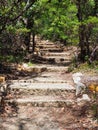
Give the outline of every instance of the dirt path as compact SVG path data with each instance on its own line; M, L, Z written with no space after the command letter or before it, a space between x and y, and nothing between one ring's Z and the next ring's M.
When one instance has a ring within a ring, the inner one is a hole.
M71 62L71 58L73 57L74 48L72 47L66 49L64 46L47 41L40 41L42 42L38 42L36 48L40 49L40 53L36 52L35 53L35 59L33 59L35 63L33 66L24 66L24 69L27 69L27 75L20 70L20 71L23 75L24 76L20 76L18 80L11 80L11 84L10 86L12 93L13 94L11 99L6 101L10 103L9 104L9 105L5 107L6 114L1 117L0 120L0 130L98 130L98 126L97 126L96 122L92 121L92 117L89 117L89 114L87 109L90 109L86 106L78 106L76 103L75 89L75 85L73 81L72 74L68 72L68 68ZM20 73L18 72L17 76Z

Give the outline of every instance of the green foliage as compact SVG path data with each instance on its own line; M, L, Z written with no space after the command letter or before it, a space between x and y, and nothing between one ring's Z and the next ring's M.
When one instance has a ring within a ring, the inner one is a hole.
M78 21L76 15L77 10L76 5L71 3L72 2L65 0L67 1L62 0L64 1L60 2L56 0L49 2L47 2L47 0L46 1L40 0L39 5L39 9L43 9L41 10L40 11L38 17L35 18L35 26L39 27L38 29L38 33L40 33L40 35L52 40L58 40L66 42L74 42L74 41L78 42L78 40L76 38L78 34ZM37 4L38 6L38 3Z
M27 66L34 66L34 64L33 63L29 61L27 64L29 65Z
M5 64L5 62L10 63L14 63L18 62L19 63L23 62L24 55L12 56L14 55L9 55L5 56L0 56L0 62L4 62Z
M26 28L20 28L16 30L16 33L21 34L25 34L29 32L30 32L30 30Z
M94 24L94 25L98 24L98 17L93 16L89 16L86 22L88 24Z
M13 37L18 40L15 41L19 42L20 40L20 47L22 43L20 39L17 39L17 37L22 38L25 42L26 37L29 42L29 35L30 33L34 34L38 34L43 37L56 41L58 41L62 42L66 44L71 44L76 45L79 43L80 33L79 27L83 24L85 28L83 33L84 37L84 44L86 41L88 45L89 42L90 46L97 44L98 44L98 19L97 15L98 10L97 7L96 0L90 0L86 1L82 0L78 1L74 0L75 1L69 0L61 0L63 1L55 0L50 0L52 1L46 0L40 0L28 1L30 6L27 10L27 1L5 0L4 1L0 1L0 40L1 48L5 46L5 42L10 45L10 43L16 44L14 39L13 41ZM83 58L87 60L89 55L85 54ZM78 19L79 12L81 15L81 20ZM87 47L86 43L85 45L85 49ZM79 8L79 3L80 5L80 11ZM27 46L29 46L28 42L27 44ZM5 38L6 40L3 39ZM88 42L87 41L88 38Z

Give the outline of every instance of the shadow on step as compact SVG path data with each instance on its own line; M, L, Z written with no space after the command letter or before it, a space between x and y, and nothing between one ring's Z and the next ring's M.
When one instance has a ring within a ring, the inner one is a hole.
M24 68L23 69L21 65L20 67L22 68L17 68L17 67L14 63L13 67L12 65L2 65L4 64L0 65L0 76L6 77L5 78L6 82L8 82L10 80L18 80L19 78L19 80L27 77L31 78L35 78L41 75L42 73L42 72L46 71L47 68L46 67L42 67L40 68L34 67L30 70L28 70Z
M42 64L40 63L45 64L47 64L61 66L68 66L72 63L71 62L70 60L67 60L63 58L58 59L54 58L47 58L49 59L45 58L44 58L40 56L34 56L32 61L34 61L32 62L39 64L37 63Z

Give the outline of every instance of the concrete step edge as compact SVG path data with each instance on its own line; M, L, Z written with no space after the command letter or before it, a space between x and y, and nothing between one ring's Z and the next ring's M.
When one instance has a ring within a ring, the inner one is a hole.
M49 100L47 97L48 96L44 96L41 98L36 96L36 97L29 99L31 98L22 98L9 100L6 102L15 102L19 105L23 105L32 104L32 106L39 107L62 107L66 105L68 105L69 106L74 104L75 102L75 100L69 99L60 99L57 97L51 98L51 96Z
M68 91L73 90L75 90L75 87L67 83L14 83L10 85L10 88L15 89L15 88L20 89L24 89L35 90L33 89L37 90L35 89L39 90L37 89L42 90L70 90Z
M16 82L21 83L69 83L69 81L63 80L55 80L57 81L51 80L47 80L45 79L41 80L40 78L38 79L35 78L34 80L19 80L21 81L17 80L8 80L8 82L13 83L18 83ZM71 82L71 81L70 80L70 82Z

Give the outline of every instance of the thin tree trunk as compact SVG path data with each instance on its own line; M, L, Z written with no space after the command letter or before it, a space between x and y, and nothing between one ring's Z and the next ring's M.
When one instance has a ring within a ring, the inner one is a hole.
M86 27L83 23L82 23L84 19L83 8L85 5L87 1L79 0L78 0L76 4L77 6L78 12L77 13L78 21L80 22L79 31L79 40L80 54L80 60L84 62L85 60L85 56L88 55L89 55L89 44L88 40L90 39L86 38L86 36L85 31L87 34L88 32L86 32Z
M98 0L94 0L95 4L94 11L94 16L98 16Z
M84 33L85 29L84 25L80 25L79 30L79 44L81 52L80 53L80 58L84 63L86 52L85 41L85 37Z
M36 44L35 39L35 34L33 32L33 45L32 50L34 53Z

